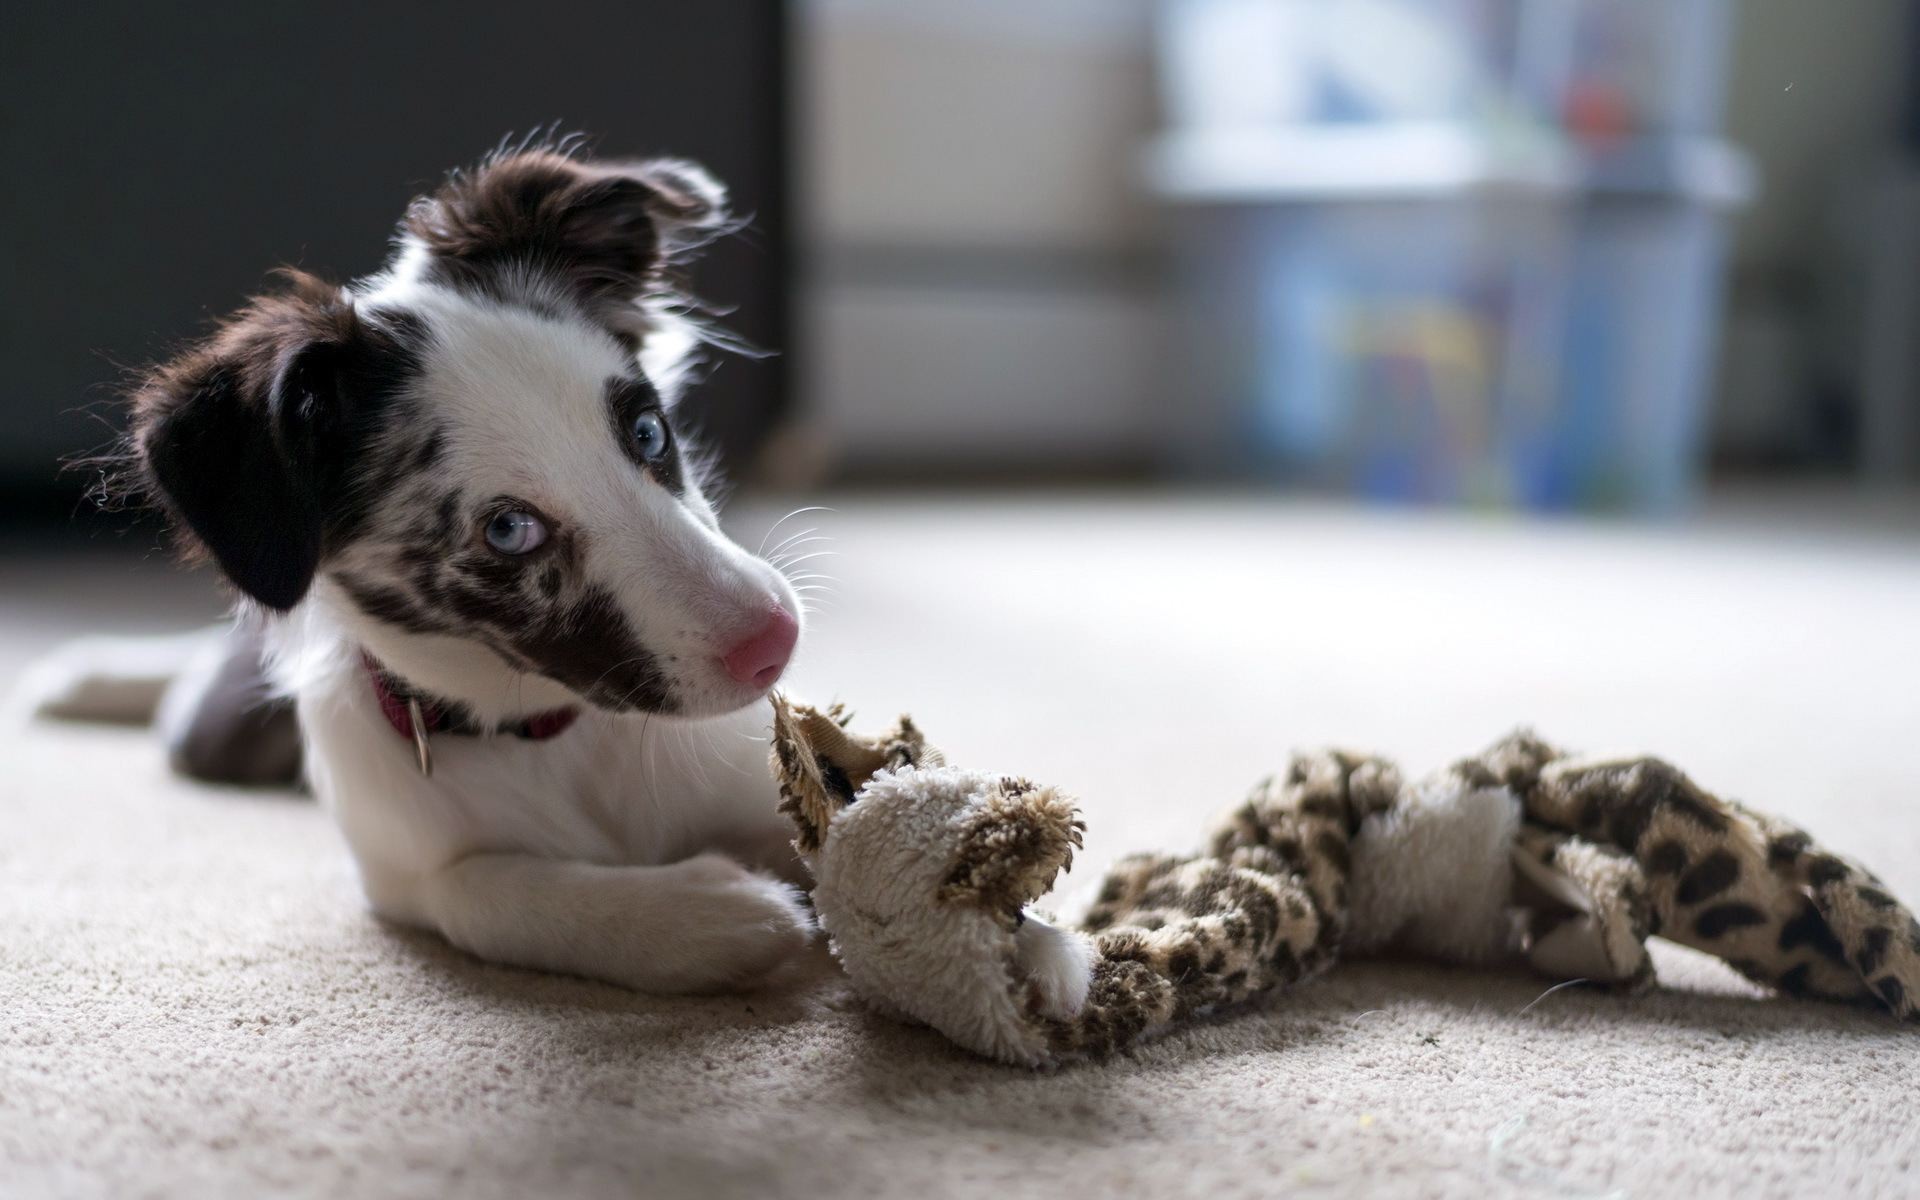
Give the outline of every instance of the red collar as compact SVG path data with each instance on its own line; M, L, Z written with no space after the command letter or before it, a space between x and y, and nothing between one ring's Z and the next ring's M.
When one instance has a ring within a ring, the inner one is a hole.
M444 733L459 736L487 734L508 734L532 741L547 740L565 731L579 717L579 708L571 706L553 709L490 727L480 725L456 706L443 703L407 689L403 682L389 672L369 653L362 651L362 661L383 715L398 735L413 743L429 734ZM412 711L416 705L419 714L418 729Z

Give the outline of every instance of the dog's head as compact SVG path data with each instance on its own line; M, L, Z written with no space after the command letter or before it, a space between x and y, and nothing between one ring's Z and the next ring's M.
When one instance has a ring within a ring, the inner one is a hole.
M235 313L213 336L150 373L135 392L131 450L136 473L194 550L212 559L239 590L266 609L285 612L319 597L375 639L451 639L439 652L489 654L531 679L546 679L601 709L705 716L755 700L778 676L798 636L796 595L781 574L722 535L676 410L679 352L689 348L688 331L672 314L671 270L678 259L727 225L723 191L700 169L680 161L599 164L544 150L499 156L416 202L402 221L395 257L384 273L345 288L289 272L282 288Z

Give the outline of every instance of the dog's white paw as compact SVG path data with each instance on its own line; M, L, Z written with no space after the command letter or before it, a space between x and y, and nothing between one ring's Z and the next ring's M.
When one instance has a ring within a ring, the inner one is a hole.
M815 923L801 893L791 885L747 869L722 855L703 855L683 863L685 889L679 896L684 923L674 963L664 979L654 981L648 990L691 992L721 991L751 986L804 949L814 937Z
M1017 961L1037 1014L1050 1019L1066 1020L1076 1016L1085 1004L1090 986L1094 952L1091 940L1082 934L1059 929L1029 915L1015 934Z

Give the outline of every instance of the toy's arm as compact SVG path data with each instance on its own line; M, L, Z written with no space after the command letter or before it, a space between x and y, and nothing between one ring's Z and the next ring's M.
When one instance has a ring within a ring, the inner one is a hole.
M1070 867L1074 850L1081 846L1083 826L1071 801L1053 787L1044 787L1016 777L1004 777L997 783L991 796L966 818L953 868L939 898L945 902L979 907L1003 916L1009 922L1019 921L1023 907L1048 892L1059 872Z
M1613 984L1635 992L1652 984L1655 970L1645 947L1651 911L1644 874L1630 855L1534 824L1520 828L1511 851L1516 875L1516 897L1530 914L1527 958L1536 969L1551 977Z

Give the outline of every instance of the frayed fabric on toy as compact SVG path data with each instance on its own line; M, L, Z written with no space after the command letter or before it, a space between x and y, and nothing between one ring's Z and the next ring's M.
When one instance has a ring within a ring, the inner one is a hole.
M1020 777L951 767L907 718L879 738L848 734L844 714L776 702L772 760L799 849L815 875L813 898L820 922L854 986L878 1008L932 1026L961 1046L1000 1061L1037 1066L1108 1054L1177 1024L1316 976L1342 955L1400 949L1470 964L1524 957L1549 974L1643 988L1653 979L1644 939L1657 933L1721 956L1751 978L1790 993L1878 1001L1909 1019L1920 978L1920 928L1868 872L1816 848L1801 831L1706 794L1658 760L1576 761L1524 733L1411 785L1388 760L1335 750L1301 755L1219 820L1203 854L1130 856L1113 866L1079 928L1056 926L1030 910L1079 848L1082 825L1069 797Z

